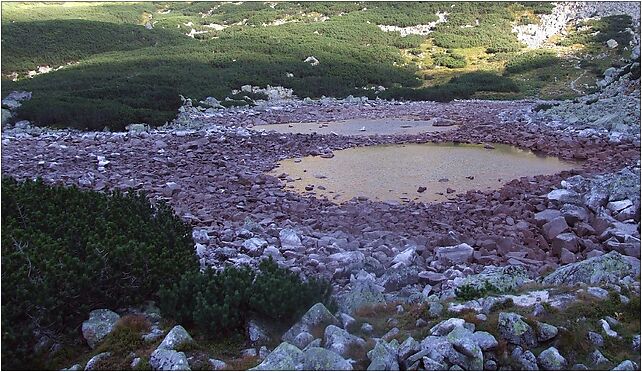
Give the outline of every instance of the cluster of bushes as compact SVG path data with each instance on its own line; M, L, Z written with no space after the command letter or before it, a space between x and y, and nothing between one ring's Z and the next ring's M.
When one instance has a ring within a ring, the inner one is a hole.
M19 182L10 178L2 178L2 197L2 369L48 368L46 350L35 353L35 346L45 337L52 342L68 345L79 343L79 327L91 310L99 308L115 309L139 304L149 300L159 301L164 316L204 330L213 335L238 331L251 315L283 322L293 321L315 303L323 302L332 308L331 287L327 282L312 280L304 282L295 274L279 267L272 261L262 262L259 273L247 268L228 268L221 272L207 271L201 274L194 250L190 226L176 217L168 206L162 203L152 204L142 193L126 192L101 193L70 187L45 185L41 180Z
M522 47L512 30L513 14L508 8L506 4L498 3L485 3L463 2L455 5L449 12L448 21L437 25L432 35L435 45L445 48L462 48L485 47L489 53L517 51Z
M154 299L159 287L176 282L187 271L192 271L197 267L190 227L178 219L165 204L152 205L143 194L114 192L106 194L58 186L47 186L41 180L20 182L4 177L2 183L2 351L2 369L39 368L32 348L38 341L35 334L46 335L57 342L68 338L76 338L80 324L92 309L108 307L113 309Z
M496 92L501 93L518 92L519 88L512 79L503 76L499 76L492 73L484 72L471 72L452 78L446 83L438 86L415 89L407 88L391 88L379 94L379 98L388 99L398 98L415 101L424 100L442 102L447 102L456 99L466 99L470 98L476 93L481 91L488 92Z
M464 68L467 64L465 56L449 51L446 53L436 53L432 55L433 64L437 66L441 66L451 68Z
M396 98L431 95L462 96L449 86L438 93L407 91L422 84L416 75L417 66L405 64L399 49L418 49L425 38L418 35L402 37L398 33L381 31L376 24L407 26L435 21L437 11L448 11L448 22L438 24L431 36L435 45L447 48L483 47L492 52L518 50L520 46L510 29L516 10L532 12L541 7L536 3L514 4L468 3L327 3L323 2L278 3L273 7L266 3L221 3L194 2L186 3L77 5L64 7L52 4L9 4L3 14L3 73L33 69L37 65L55 65L71 61L81 62L69 68L17 82L3 81L2 95L14 90L33 91L33 102L22 107L20 116L43 125L84 129L120 129L134 121L160 126L174 117L180 104L179 94L196 99L212 96L222 100L243 84L282 86L292 88L299 97L333 96L338 98L361 93L360 87L374 85L404 87ZM452 53L436 55L437 64L453 68L462 67L466 60ZM271 27L260 25L285 17L304 21ZM184 36L191 28L210 31L199 40ZM314 23L304 20L317 13L329 16L330 20ZM231 25L221 32L205 27L210 23ZM302 61L309 56L315 56L321 63L314 67ZM148 30L141 26L153 13L154 29ZM239 98L224 105L245 104ZM233 24L247 19L245 26Z
M193 327L210 334L228 334L236 332L242 332L246 322L252 318L268 319L288 324L296 320L315 303L323 302L332 310L337 310L331 299L332 288L329 283L313 279L303 282L298 275L286 269L281 269L271 260L266 260L260 263L259 272L246 267L237 268L229 267L220 272L207 269L204 273L194 272L187 273L177 282L170 286L164 287L160 292L160 307L163 314L169 315L181 324Z
M560 58L553 53L545 50L535 50L518 54L510 59L506 65L505 71L508 73L516 73L533 70L538 68L557 65L560 61Z

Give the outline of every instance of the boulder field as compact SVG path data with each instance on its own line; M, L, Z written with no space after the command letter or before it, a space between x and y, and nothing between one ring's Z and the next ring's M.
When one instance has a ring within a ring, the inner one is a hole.
M166 201L180 217L194 225L195 250L202 266L251 265L269 257L303 277L322 277L332 282L340 311L335 315L318 308L302 322L321 313L328 324L296 324L281 341L255 353L257 369L492 369L507 367L554 369L569 368L576 359L562 347L569 333L548 322L544 312L561 312L579 301L610 301L616 292L621 307L639 292L640 221L640 137L623 133L615 138L609 132L569 130L535 114L536 101L455 101L450 103L347 100L324 100L315 102L295 101L249 108L206 111L185 104L174 124L152 130L138 124L123 133L58 131L34 128L23 122L2 131L2 174L20 179L41 177L46 181L97 190L124 189L144 190L152 199ZM485 144L502 143L577 162L576 169L549 176L532 176L508 181L498 190L451 193L448 201L434 204L378 202L359 197L338 205L326 199L300 195L284 189L284 179L267 175L281 159L308 156L332 157L334 151L359 146L428 142ZM424 120L443 118L454 124L452 130L419 134L350 136L269 133L269 123L396 117ZM189 368L189 355L182 351L158 346L150 361L153 368ZM618 326L600 314L595 331L618 340ZM628 369L640 360L608 360L608 365L594 353L596 364ZM88 341L93 344L110 328L87 329ZM225 363L213 358L212 369ZM381 309L369 317L367 309ZM525 312L540 314L528 319Z

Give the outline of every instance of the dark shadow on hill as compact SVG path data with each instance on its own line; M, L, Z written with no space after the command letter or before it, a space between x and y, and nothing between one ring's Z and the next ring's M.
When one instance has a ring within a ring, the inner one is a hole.
M48 65L54 67L86 58L92 55L112 51L128 51L148 47L162 47L187 43L195 43L196 41L173 31L162 29L155 29L149 30L142 26L127 24L118 24L103 22L83 20L48 20L44 21L6 23L2 23L2 74L8 74L14 72L24 72L34 69L38 66Z

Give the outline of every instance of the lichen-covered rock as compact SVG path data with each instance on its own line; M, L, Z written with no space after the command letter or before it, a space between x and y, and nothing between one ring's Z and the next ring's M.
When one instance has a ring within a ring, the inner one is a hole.
M394 340L389 343L382 341L378 341L373 349L367 354L371 362L366 370L374 370L378 371L383 370L392 370L396 371L399 370L399 366L397 358L397 353L399 349L398 341Z
M248 337L250 341L253 345L264 345L270 341L270 337L267 331L263 325L258 322L254 320L249 320L247 329L248 333Z
M321 303L317 303L310 308L303 316L300 321L294 325L282 336L282 340L287 342L293 344L296 337L303 332L307 332L313 335L321 335L325 328L329 325L340 325L340 323L335 316L331 314L327 308Z
M312 347L307 349L303 353L303 370L310 371L338 371L336 370L345 371L349 371L353 369L351 364L345 359L335 352L319 347Z
M566 360L559 352L555 347L549 347L549 348L541 352L537 359L539 366L545 370L560 370L566 368Z
M591 258L580 262L566 265L559 268L542 279L542 283L546 285L576 284L583 283L593 285L607 283L614 284L618 284L622 278L629 276L636 277L639 273L640 261L632 257L624 256L617 252L613 251L601 256Z
M537 325L537 340L541 342L544 342L552 339L556 337L558 333L558 328L552 325L550 325L546 323L538 322Z
M345 330L334 325L329 325L325 331L324 338L325 340L324 347L335 352L344 357L348 357L350 352L356 349L365 347L365 340L356 336L352 335Z
M96 355L91 358L87 363L84 370L86 371L90 371L95 370L99 362L108 358L111 357L112 353L110 352L104 352Z
M468 359L467 369L472 370L483 370L483 363L484 359L482 350L472 337L473 333L468 329L461 327L455 327L446 337L456 351L466 356Z
M357 310L365 306L380 304L385 303L385 298L383 294L383 289L372 280L366 279L356 280L353 284L351 290L338 298L338 304L341 311L351 315Z
M466 243L462 243L458 245L443 247L439 247L435 250L437 259L444 264L449 265L462 264L469 263L472 259L474 249Z
M535 371L539 370L537 363L537 360L535 356L532 352L528 350L524 351L521 347L517 346L511 354L513 361L519 366L521 370L530 371Z
M502 338L515 345L525 345L529 347L533 347L537 345L536 337L532 327L525 322L519 314L502 312L499 315L498 325L500 334Z
M172 350L158 348L151 354L149 362L153 369L159 371L187 371L191 370L186 356L183 352L179 352Z
M285 371L290 370L303 370L303 352L298 348L286 342L283 342L268 355L262 363L255 367L250 369L260 371L280 370Z
M472 334L472 338L483 351L488 351L493 349L497 347L498 343L495 337L491 334L487 332L483 331L477 331Z
M430 334L434 336L442 336L446 335L452 331L456 327L463 327L465 323L465 319L455 318L452 318L442 321L434 326L430 330Z
M83 322L82 327L82 333L89 346L93 349L110 333L112 332L116 322L120 319L119 315L112 311L107 309L98 309L90 312L89 319Z
M175 325L165 337L161 343L158 347L158 349L175 350L181 346L193 343L193 339L185 329L179 325Z
M313 335L307 332L302 332L294 338L293 343L293 345L301 349L303 349L309 345L315 339Z
M455 279L454 282L457 287L468 286L481 290L490 287L501 293L519 288L525 283L529 281L528 272L523 266L509 265L510 266L500 267L490 266L485 268L481 273L475 275L471 275L462 279Z
M639 370L638 366L633 362L629 360L626 360L622 362L617 366L615 367L611 370L618 371L634 371Z

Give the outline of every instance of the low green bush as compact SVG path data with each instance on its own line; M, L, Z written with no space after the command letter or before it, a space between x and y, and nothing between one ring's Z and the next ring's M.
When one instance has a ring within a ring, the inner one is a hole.
M250 318L255 317L283 322L291 322L298 318L314 304L320 301L335 311L335 306L331 299L331 287L329 283L312 279L303 282L296 274L286 269L281 269L271 260L265 260L260 264L258 272L246 267L228 267L219 272L209 269L202 273L188 272L176 283L162 288L160 292L160 307L163 314L187 326L191 326L211 334L231 334L243 330L244 325Z
M58 342L77 340L80 325L92 309L107 307L113 309L154 299L160 286L176 282L186 272L194 271L198 266L194 252L190 226L179 220L168 206L162 203L153 206L143 194L128 192L101 193L44 184L41 180L20 182L7 178L2 178L2 248L2 369L48 368L33 350L38 340L36 334L47 335Z
M538 68L558 65L561 59L551 52L540 50L536 50L534 51L528 51L517 55L509 60L506 66L506 73L516 73L533 70Z
M464 68L467 64L465 57L462 55L455 53L447 52L449 53L435 53L432 57L434 65L438 66L442 66L450 68Z

